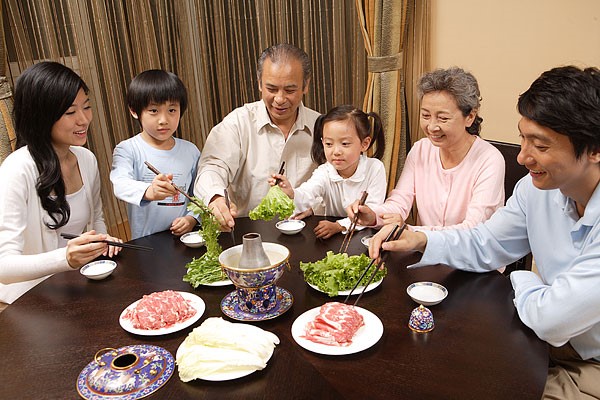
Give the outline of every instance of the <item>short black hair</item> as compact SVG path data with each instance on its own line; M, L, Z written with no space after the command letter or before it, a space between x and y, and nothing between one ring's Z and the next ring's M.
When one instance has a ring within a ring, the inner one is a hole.
M127 94L127 103L129 108L139 116L145 108L152 103L161 104L170 101L175 101L179 102L181 116L187 108L187 91L183 83L178 76L173 73L167 71L156 69L145 71L136 76L130 83Z
M564 66L551 69L541 74L524 93L520 95L517 105L518 112L523 116L543 126L568 137L574 148L575 156L579 159L584 153L600 151L600 69L593 67L582 69L575 66Z

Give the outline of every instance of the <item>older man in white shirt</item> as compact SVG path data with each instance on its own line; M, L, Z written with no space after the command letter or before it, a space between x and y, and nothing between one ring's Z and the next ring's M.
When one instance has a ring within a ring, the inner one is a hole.
M262 100L235 109L212 129L203 148L193 193L207 204L225 231L231 230L234 226L234 216L244 216L259 203L269 189L268 179L276 172L285 160L286 176L294 187L307 180L316 166L311 157L314 123L320 114L302 105L302 97L307 92L311 74L310 62L305 52L290 44L279 44L270 47L263 52L258 60L257 71ZM223 193L226 188L231 198L231 207L227 206Z

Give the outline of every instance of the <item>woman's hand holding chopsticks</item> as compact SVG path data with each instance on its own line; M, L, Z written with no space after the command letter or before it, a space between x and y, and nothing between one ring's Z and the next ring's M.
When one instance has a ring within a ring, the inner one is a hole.
M120 249L119 247L109 245L103 242L105 240L122 243L122 239L114 238L107 234L97 234L94 229L67 241L66 254L67 261L72 268L77 269L100 256L100 255L112 257L119 253Z
M390 251L417 251L424 252L427 242L427 236L421 232L413 232L408 229L404 229L401 236L396 240L389 241L384 243L386 238L396 225L394 224L390 224L384 226L377 234L370 239L369 244L369 256L373 259L379 259L381 250Z

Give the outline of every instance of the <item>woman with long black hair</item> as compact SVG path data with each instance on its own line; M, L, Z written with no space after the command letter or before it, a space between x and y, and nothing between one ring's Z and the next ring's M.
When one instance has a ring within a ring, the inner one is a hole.
M14 115L18 149L9 156L0 167L0 301L9 304L38 283L53 273L77 269L101 255L114 256L120 249L97 241L106 240L121 241L107 235L100 196L100 181L96 158L88 149L84 148L92 115L87 85L77 74L64 65L54 62L41 62L25 70L17 81L14 96ZM60 233L81 234L77 238L67 241L61 238Z

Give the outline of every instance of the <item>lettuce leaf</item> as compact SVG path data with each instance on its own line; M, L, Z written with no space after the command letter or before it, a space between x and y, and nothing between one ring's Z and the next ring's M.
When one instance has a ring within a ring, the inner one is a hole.
M220 233L220 226L213 214L202 201L194 197L203 207L200 207L191 201L188 205L188 209L200 217L202 226L200 232L205 241L207 252L197 259L195 258L186 265L187 271L182 280L189 283L196 289L200 284L207 284L226 279L225 275L222 271L218 258L222 251L222 248L218 242L218 237Z
M283 192L279 186L272 186L265 197L261 201L258 206L249 212L249 216L251 220L261 219L266 221L271 220L275 215L279 215L279 219L287 219L292 215L295 208L293 201Z
M346 253L335 253L328 251L325 258L313 263L308 263L300 262L300 268L304 273L304 278L306 282L316 286L331 297L337 296L339 291L349 290L352 289L364 271L371 261L365 254L350 256ZM387 269L383 268L376 273L373 282L381 280L387 274ZM369 278L372 272L368 272L363 279L362 287Z

